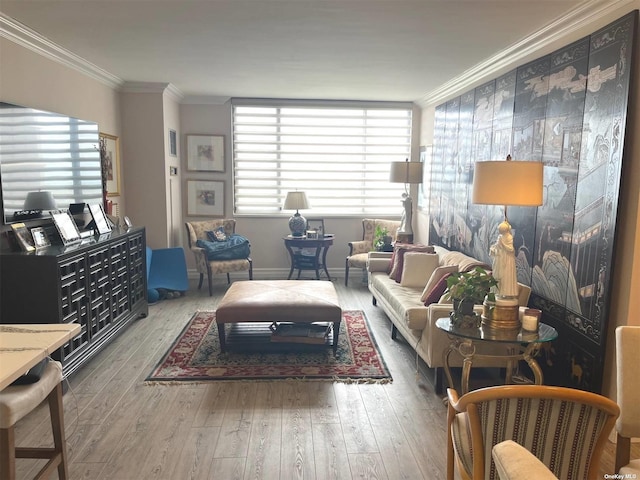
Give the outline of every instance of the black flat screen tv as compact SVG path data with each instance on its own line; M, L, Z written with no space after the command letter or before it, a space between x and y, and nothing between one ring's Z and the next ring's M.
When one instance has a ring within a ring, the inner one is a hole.
M25 201L29 192L51 192L55 201L55 208L65 210L73 203L102 203L102 187L98 124L51 112L0 102L0 173L2 218L4 224L26 220L16 214L25 211ZM42 212L44 217L48 217L48 212Z

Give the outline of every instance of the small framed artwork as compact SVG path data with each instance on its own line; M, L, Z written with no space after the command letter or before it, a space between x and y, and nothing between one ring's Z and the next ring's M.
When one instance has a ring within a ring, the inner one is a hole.
M224 148L224 136L220 135L187 135L187 170L192 171L224 172L225 167Z
M67 212L51 212L51 216L62 241L65 246L71 244L76 243L81 241L81 237L76 224L71 215Z
M11 225L11 227L14 233L16 241L22 250L28 252L35 250L35 245L32 237L29 231L26 227L24 223L15 223Z
M324 224L324 220L319 218L307 218L307 225L306 229L309 233L309 231L314 231L318 234L314 238L323 238L325 233ZM310 238L308 234L307 233L307 237Z
M100 139L101 145L104 141L105 151L104 157L102 160L104 164L103 168L106 172L106 187L108 196L120 196L120 169L119 144L119 140L117 136L100 133Z
M187 214L194 216L209 216L220 217L224 216L224 181L209 181L189 180L187 183L187 193L188 197L187 202Z
M98 204L93 204L88 206L96 229L100 235L105 234L111 232L112 229L107 218L103 209L102 205Z
M418 210L428 210L429 194L430 190L429 187L431 163L431 159L433 147L432 145L420 146L420 162L423 163L423 176L422 183L419 184L419 190L417 206Z
M175 158L177 155L177 134L175 130L171 129L169 129L169 150L170 156L174 156Z
M34 243L36 249L42 248L50 246L50 241L43 227L37 227L32 229L31 228L31 233Z

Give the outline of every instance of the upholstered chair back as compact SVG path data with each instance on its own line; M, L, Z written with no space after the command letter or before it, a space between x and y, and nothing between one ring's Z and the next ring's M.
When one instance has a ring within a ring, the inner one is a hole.
M400 225L400 221L387 220L381 219L363 219L362 223L363 227L363 242L358 242L354 247L354 251L350 253L353 255L360 253L367 253L373 250L373 243L377 227L386 228L388 232L388 235L395 239L397 231Z
M517 386L509 385L486 388L469 392L458 399L455 391L450 389L449 424L453 447L460 466L474 479L498 479L492 456L492 447L505 440L512 440L526 448L545 464L559 479L597 479L600 460L603 448L619 414L619 409L615 402L603 396L571 388L531 385Z
M640 478L640 458L631 459L631 438L640 437L640 384L637 380L637 369L640 364L640 326L618 326L615 332L616 344L617 402L621 409L621 413L616 424L617 435L616 450L615 472L629 476L625 478Z
M232 235L235 231L236 219L215 219L213 220L198 221L192 222L188 222L185 224L187 229L189 245L190 248L195 247L197 240L209 240L206 231L212 231L222 226L224 228L226 235Z

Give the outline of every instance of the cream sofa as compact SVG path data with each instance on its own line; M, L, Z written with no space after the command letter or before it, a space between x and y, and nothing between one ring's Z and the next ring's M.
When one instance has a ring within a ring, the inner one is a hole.
M434 385L438 393L442 392L443 371L443 353L451 343L448 335L436 327L436 319L449 316L452 306L446 298L441 298L439 302L425 306L421 299L426 282L421 286L404 286L389 277L391 254L380 252L370 252L367 264L368 276L368 287L373 297L373 304L381 307L392 322L392 338L396 338L398 331L430 368L434 369ZM467 271L479 265L490 270L490 266L460 252L450 251L444 248L435 246L439 266L457 266L459 271ZM529 300L530 288L519 283L520 305L525 306ZM450 366L462 366L462 357L457 355L450 355ZM405 273L410 268L411 258L418 258L410 255L406 257ZM482 313L482 306L478 305L474 310L478 313ZM474 363L479 366L487 365L480 362ZM429 271L424 275L430 275Z

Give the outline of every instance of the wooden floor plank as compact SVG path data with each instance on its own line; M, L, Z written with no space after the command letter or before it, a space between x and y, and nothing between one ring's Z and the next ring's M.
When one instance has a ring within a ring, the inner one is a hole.
M334 480L351 479L347 452L342 429L340 424L327 423L325 424L314 424L312 428L316 469L316 478L319 480Z
M214 454L214 458L225 458L246 457L247 455L249 440L253 419L256 392L257 384L248 382L235 382L230 385L230 396L221 426L220 437L215 449Z
M281 463L281 478L296 480L312 480L316 479L311 416L309 407L310 403L309 392L305 382L296 381L283 383L283 409L282 432Z
M347 479L351 478L428 479L445 478L446 410L439 395L434 394L429 372L404 339L390 339L391 323L380 307L373 306L366 285L352 281L348 288L337 280L335 284L342 309L363 310L384 359L393 377L393 382L386 384L337 384L319 381L219 382L196 384L147 385L144 380L197 311L213 311L228 287L223 281L214 285L214 295L210 297L206 287L199 291L193 287L184 297L163 301L150 307L149 317L135 321L106 348L68 379L70 387L63 398L71 480L225 479L262 478L289 480L296 479ZM48 410L44 404L16 425L17 445L47 445L51 440ZM42 461L18 459L18 480L31 478ZM608 442L599 472L613 474L614 445ZM631 456L640 457L640 444L633 443Z

